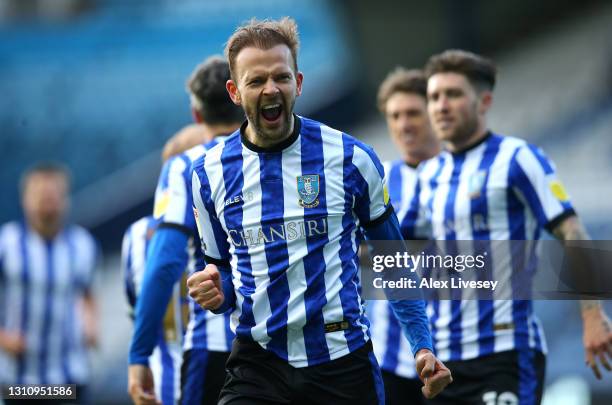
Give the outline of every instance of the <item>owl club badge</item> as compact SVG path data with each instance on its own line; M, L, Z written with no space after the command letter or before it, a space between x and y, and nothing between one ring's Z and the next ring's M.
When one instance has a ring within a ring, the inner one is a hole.
M319 192L319 175L304 175L302 176L297 176L297 190L300 197L298 201L299 205L305 208L313 208L318 206L319 202L318 198Z

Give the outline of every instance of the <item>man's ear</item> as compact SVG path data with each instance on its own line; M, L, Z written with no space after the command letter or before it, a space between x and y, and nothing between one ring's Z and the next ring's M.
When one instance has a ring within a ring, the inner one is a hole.
M232 101L237 105L241 105L241 98L236 83L231 79L226 82L226 88Z
M296 80L297 84L296 89L296 95L299 96L300 96L302 91L303 73L298 71L296 75Z
M484 90L486 91L482 91L478 98L480 98L479 113L483 115L491 108L493 100L493 93L488 90Z
M200 124L204 122L203 121L201 114L193 107L191 107L192 117L194 121L195 122Z

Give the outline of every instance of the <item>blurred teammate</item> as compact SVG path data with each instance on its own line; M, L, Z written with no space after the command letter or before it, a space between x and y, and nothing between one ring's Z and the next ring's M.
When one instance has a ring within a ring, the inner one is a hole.
M237 335L227 364L228 376L220 397L220 404L337 404L341 403L380 404L385 400L379 367L374 357L360 295L357 251L363 230L371 239L400 239L399 225L383 189L383 169L372 149L351 137L317 122L293 114L295 99L300 95L303 77L297 68L298 29L293 19L285 18L279 21L252 21L236 30L225 48L233 75L226 85L232 100L243 107L247 118L241 129L193 163L193 190L196 216L208 266L188 279L189 294L204 307L219 312L232 311L232 326ZM426 382L424 389L426 396L436 395L450 380L450 372L432 355L429 331L422 301L401 301L395 306L412 344L419 374Z
M89 377L87 347L97 343L97 310L91 289L92 279L97 260L97 246L90 234L81 227L64 223L69 205L69 175L66 169L59 164L43 162L35 165L23 174L21 185L22 205L26 220L6 223L0 230L0 349L0 384L77 384L77 403L87 403L84 389Z
M388 75L379 87L378 94L378 108L385 118L391 139L400 153L400 159L384 163L386 176L385 180L389 191L390 202L401 219L407 211L416 191L417 183L417 167L420 162L436 155L439 151L439 143L432 131L427 114L427 81L420 70L409 70L398 68ZM373 300L368 303L368 315L370 319L372 340L375 355L380 365L385 388L386 405L405 404L408 397L411 404L419 404L423 403L419 380L415 370L415 365L408 341L402 335L400 325L392 311L390 304L385 300Z
M538 240L544 228L561 240L589 239L561 184L557 179L553 165L540 149L517 138L498 135L487 129L486 114L492 103L492 93L496 78L496 69L492 62L480 56L463 51L447 51L429 59L425 69L428 80L428 111L435 133L444 143L445 150L436 157L422 164L420 171L420 203L428 212L434 240ZM544 377L546 347L540 325L532 310L532 302L528 300L501 299L492 293L490 299L433 301L429 305L432 335L438 356L452 369L455 383L430 404L532 404L540 402ZM584 336L588 362L599 376L595 358L597 354L604 365L606 353L610 354L610 323L597 302L583 304ZM520 258L508 251L501 256L493 250L492 257L502 261L493 263L492 269L499 278L503 273L502 264L511 269L517 266ZM537 260L533 250L531 260Z
M159 325L155 348L149 359L149 366L152 372L156 398L164 405L174 405L180 399L180 371L183 353L182 346L187 320L186 295L184 279L182 283L175 283L171 300L166 310L163 321ZM138 295L140 291L146 265L146 259L150 241L153 235L157 223L151 215L140 219L129 226L124 236L122 246L122 267L124 275L126 296L131 310L135 308Z
M155 346L154 335L170 299L173 287L191 259L190 272L198 262L200 269L204 264L192 207L192 198L189 186L189 176L192 160L219 142L222 137L238 128L244 116L241 109L232 103L225 90L225 83L229 78L229 66L221 57L211 57L198 67L188 82L193 114L196 122L204 124L198 145L168 160L163 166L156 190L154 216L159 223L152 239L142 287L136 307L135 328L129 355L129 393L137 404L155 403L152 387L151 373L147 365L147 359ZM190 302L190 319L184 341L183 364L181 370L181 404L216 404L225 376L224 368L233 336L229 326L229 315L215 315ZM174 142L183 141L187 135L179 135Z

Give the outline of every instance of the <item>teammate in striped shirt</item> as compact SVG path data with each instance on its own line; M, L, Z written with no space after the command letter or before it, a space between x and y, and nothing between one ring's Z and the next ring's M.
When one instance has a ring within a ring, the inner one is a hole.
M63 222L68 208L69 175L64 166L54 163L40 162L23 174L21 185L22 203L25 216L24 220L6 223L0 229L0 345L0 384L77 384L77 403L87 403L84 389L89 377L87 346L95 345L97 340L97 311L91 288L93 275L97 260L97 246L91 235L81 227Z
M368 324L360 296L357 249L364 231L371 239L401 239L397 219L384 191L382 167L372 149L351 137L315 121L292 114L295 100L300 95L303 76L297 69L297 27L292 19L284 18L279 21L252 21L237 29L228 42L226 50L232 74L227 89L233 101L245 109L247 121L221 145L216 146L193 164L193 189L196 217L208 266L188 279L189 294L202 306L218 312L232 311L232 326L237 335L227 364L228 376L220 397L220 404L333 403L383 404L384 395L379 368L371 348ZM424 390L427 396L433 396L450 381L450 372L433 356L423 301L396 301L395 307L417 357L417 369L426 383Z
M244 116L241 109L232 103L225 90L225 83L229 76L229 65L220 57L210 57L202 65L198 66L188 83L194 119L206 126L197 146L169 159L163 166L156 190L154 216L159 223L152 240L142 289L136 308L136 324L129 355L129 390L133 400L138 404L156 403L151 391L150 371L146 362L155 345L154 336L156 328L163 316L175 282L179 280L190 259L189 272L204 265L192 208L192 198L190 190L190 169L193 160L215 145L227 134L238 128ZM224 368L233 336L229 326L229 315L215 315L191 301L189 321L184 340L184 352L181 373L181 404L215 404L225 376Z
M155 348L148 360L152 372L156 398L164 405L175 405L180 397L180 372L183 352L182 347L187 319L186 297L184 278L182 283L175 284L171 300L166 310L163 321L159 325ZM124 236L122 246L122 268L124 276L126 294L130 308L134 310L144 275L148 247L157 223L151 215L139 219L128 227Z
M435 158L423 163L420 169L420 204L426 211L431 224L433 238L440 240L538 240L545 229L561 240L589 239L555 173L554 165L540 149L517 138L496 134L487 129L486 114L492 103L492 92L496 77L496 69L491 61L469 52L453 50L430 57L425 70L428 80L428 112L436 135L444 142L445 150ZM540 324L533 312L531 301L513 299L495 292L490 294L489 299L461 301L461 293L448 300L433 300L428 307L434 343L438 354L452 368L455 384L430 403L440 404L511 403L530 404L539 403L542 393L546 345ZM612 339L609 321L598 303L585 303L583 307L584 335L588 361L598 374L595 355L606 365ZM490 252L491 270L497 280L509 281L522 256L495 245L499 248ZM532 264L537 260L535 249L528 253Z
M421 70L407 70L403 68L397 68L389 74L381 84L378 93L378 108L385 118L392 142L400 153L400 159L383 163L386 175L385 179L389 192L390 202L400 217L408 210L410 202L417 191L417 167L420 162L436 155L439 151L439 143L432 130L427 113L427 103L426 94L427 82ZM371 323L371 332L374 351L381 368L385 389L386 405L404 404L409 397L411 404L420 404L424 402L421 392L421 385L416 373L414 360L408 341L402 335L400 325L387 300L373 300L368 302L367 313Z

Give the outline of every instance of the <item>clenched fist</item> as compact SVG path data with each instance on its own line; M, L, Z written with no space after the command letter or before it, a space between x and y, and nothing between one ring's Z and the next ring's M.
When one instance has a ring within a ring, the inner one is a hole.
M218 308L223 304L224 300L220 274L216 266L212 264L208 264L204 270L195 273L187 279L187 284L189 295L203 308L209 310L214 310Z
M446 386L452 382L452 378L450 370L431 352L429 350L423 349L418 352L416 356L416 367L419 377L424 384L422 388L423 395L428 399L431 399L441 392Z

